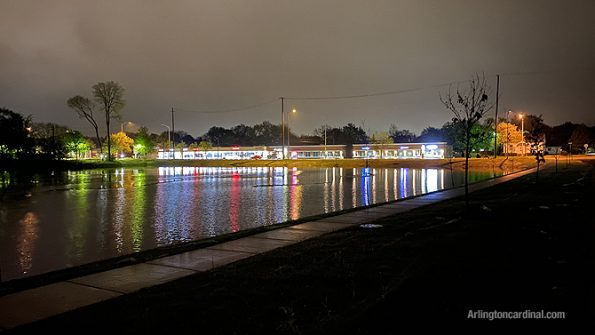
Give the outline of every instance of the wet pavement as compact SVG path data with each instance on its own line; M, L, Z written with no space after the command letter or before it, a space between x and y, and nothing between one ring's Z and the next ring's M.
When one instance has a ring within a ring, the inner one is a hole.
M457 188L360 210L261 233L219 244L206 248L186 252L153 260L148 262L119 268L27 290L0 297L0 329L9 329L119 296L197 273L202 272L262 253L286 246L327 233L344 229L371 222L375 220L459 196L464 194L464 188ZM517 173L470 185L469 190L473 191L485 188L511 180L527 174L534 173L534 168Z

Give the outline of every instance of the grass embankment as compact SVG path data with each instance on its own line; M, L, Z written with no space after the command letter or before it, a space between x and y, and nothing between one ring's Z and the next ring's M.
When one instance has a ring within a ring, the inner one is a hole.
M551 165L542 172L537 183L534 174L472 194L470 208L465 210L463 199L450 200L377 221L384 227L376 229L352 228L260 255L205 273L195 275L68 313L21 328L22 332L86 329L140 333L173 332L200 332L256 334L281 333L359 334L393 333L410 328L443 327L445 323L461 323L482 326L502 325L506 321L468 320L469 310L500 311L565 311L564 324L588 320L593 314L593 225L592 205L595 200L594 177L591 166L572 161L569 166L559 165L557 174ZM530 326L552 327L561 323L554 320L530 320Z
M50 161L39 164L28 162L14 162L5 165L5 169L10 170L21 169L46 171L57 170L76 170L102 168L151 167L169 166L178 167L286 167L309 168L334 167L345 168L362 168L368 166L372 168L445 168L459 171L464 169L464 158L455 158L453 159L375 159L371 160L359 159L311 159L289 160L154 160L126 159L113 161L87 160L76 161L74 160ZM511 157L507 159L503 157L493 158L473 158L469 160L470 169L501 169L511 171L535 166L535 158L528 157Z

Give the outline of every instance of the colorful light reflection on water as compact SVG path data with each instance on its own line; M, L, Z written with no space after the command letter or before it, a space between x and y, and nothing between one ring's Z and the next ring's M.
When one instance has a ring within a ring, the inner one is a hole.
M331 168L311 169L283 168L216 168L194 167L163 167L159 168L75 171L52 177L51 181L41 180L29 188L6 189L0 207L0 269L3 280L23 277L171 244L209 237L264 225L269 225L308 216L393 200L451 187L451 178L448 171L437 169L372 169ZM475 174L473 179L491 178L491 174ZM462 175L455 175L456 183L462 182Z

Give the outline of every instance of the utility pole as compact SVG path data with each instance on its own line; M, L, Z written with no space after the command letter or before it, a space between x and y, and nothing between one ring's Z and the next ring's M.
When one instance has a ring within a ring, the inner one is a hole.
M174 110L172 106L171 111L171 126L172 144L172 150L174 150L175 146L175 135L174 118Z
M494 122L494 158L498 157L497 156L497 136L498 112L499 92L499 75L497 75L496 97L495 117Z
M281 126L281 131L282 155L282 159L285 159L285 146L284 133L285 135L284 126L285 122L284 121L284 97L280 97L281 101L281 119L282 123Z
M169 126L165 124L160 124L163 126L167 128L167 135L168 141L167 148L168 153L167 156L168 160L170 157L169 152L171 144L170 128Z

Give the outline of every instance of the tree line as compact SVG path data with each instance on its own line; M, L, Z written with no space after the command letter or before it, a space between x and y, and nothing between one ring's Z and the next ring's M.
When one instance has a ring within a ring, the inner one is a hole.
M59 159L64 157L81 158L92 149L96 149L104 158L111 159L120 155L144 157L157 148L182 148L187 147L204 149L214 146L272 146L281 145L281 126L267 121L253 125L242 124L229 128L213 126L206 133L196 137L181 130L171 133L165 131L158 134L150 133L146 126L135 132L119 132L112 135L110 127L113 119L120 119L125 104L123 87L114 81L93 84L90 99L79 94L67 99L66 105L72 109L78 117L86 120L92 128L95 136L87 137L77 130L51 123L35 123L30 116L25 116L5 108L0 108L0 158L42 157L52 159ZM381 143L444 142L452 145L454 152L462 156L477 152L493 152L494 136L498 136L498 154L503 152L502 143L535 140L546 140L547 145L561 147L567 151L572 149L573 153L584 152L584 144L594 145L595 141L595 128L569 122L553 127L545 124L541 115L525 115L524 119L503 117L498 119L498 125L494 134L494 119L484 117L492 107L487 103L488 91L483 89L480 95L473 96L457 91L440 98L446 108L455 116L439 128L428 126L418 135L407 129L401 129L392 123L387 130L370 134L360 126L351 123L341 126L322 125L314 129L311 134L297 135L289 129L284 129L292 145L301 145ZM480 88L488 88L478 75L470 83L477 86L468 91L478 93ZM522 121L525 133L524 138L520 131ZM105 129L105 135L100 135L100 127Z

